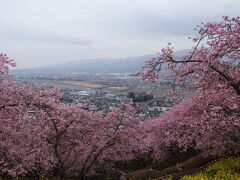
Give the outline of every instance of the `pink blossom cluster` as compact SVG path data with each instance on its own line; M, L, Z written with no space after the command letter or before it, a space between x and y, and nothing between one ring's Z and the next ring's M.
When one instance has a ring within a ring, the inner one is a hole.
M122 108L115 109L110 113L105 115L98 113L92 113L84 111L80 105L66 105L59 102L60 95L58 88L48 89L41 87L33 89L32 85L21 85L14 82L4 75L8 75L8 67L14 65L12 61L8 59L6 55L0 54L0 70L1 74L0 87L0 176L12 177L29 176L33 177L44 176L59 176L63 179L71 176L81 178L94 175L98 169L103 170L114 166L114 162L128 160L134 158L136 153L136 144L140 144L142 135L139 130L139 120L133 117L134 110L130 104L122 105Z
M166 64L168 69L172 71L171 77L173 75L181 86L185 83L190 84L197 89L196 94L177 105L173 107L166 113L154 119L150 119L144 122L146 130L150 135L145 139L149 147L153 148L155 159L161 159L165 158L170 148L178 147L183 151L191 148L215 155L240 154L240 60L240 17L230 18L225 16L222 22L216 22L204 24L196 27L200 37L191 38L196 44L187 55L179 58L174 57L173 48L170 43L167 48L162 49L162 52L158 54L158 57L148 60L143 68L143 72L137 74L144 79L152 80L156 80L159 76L163 64Z

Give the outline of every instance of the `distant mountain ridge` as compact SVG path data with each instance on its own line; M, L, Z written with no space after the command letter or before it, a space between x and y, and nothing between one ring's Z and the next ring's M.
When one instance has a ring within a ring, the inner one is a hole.
M137 57L117 58L105 58L97 59L83 60L64 63L37 68L29 69L21 69L13 70L13 73L52 73L57 72L55 73L64 72L74 72L95 73L132 73L141 71L141 67L144 65L145 61L157 55L149 54L151 55L146 55ZM181 56L185 54L186 54L187 50L183 50L181 51L177 51L174 56Z

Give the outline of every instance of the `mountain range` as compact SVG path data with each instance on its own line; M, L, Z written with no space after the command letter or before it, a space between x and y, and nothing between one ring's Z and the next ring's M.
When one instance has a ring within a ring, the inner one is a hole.
M141 67L144 65L145 61L157 55L150 54L146 55L137 57L115 58L105 58L97 59L81 60L64 63L36 68L28 69L19 69L13 70L13 73L51 73L58 72L56 73L65 72L76 72L97 73L130 73L137 72L141 71ZM174 55L178 57L183 55L187 53L188 50L182 50L180 51L176 51Z

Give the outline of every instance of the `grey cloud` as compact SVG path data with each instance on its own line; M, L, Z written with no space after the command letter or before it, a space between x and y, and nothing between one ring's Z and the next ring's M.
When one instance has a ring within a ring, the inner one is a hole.
M138 9L132 9L132 11L124 11L124 13L118 12L119 13L113 12L113 16L110 16L108 20L112 23L109 26L113 31L124 34L129 34L133 36L146 36L144 37L154 36L162 34L175 35L193 35L197 33L193 30L195 26L203 22L221 21L221 17L224 15L233 16L239 16L239 10L240 1L236 0L219 0L221 1L212 0L208 2L204 0L196 1L181 0L181 1L170 0L168 1L160 3L155 2L155 6L151 6L151 8L147 8L151 2L145 4L146 8L142 7Z
M160 33L163 33L171 35L190 35L194 34L194 33L193 29L195 25L199 23L200 22L196 19L189 19L185 18L183 19L179 18L179 19L174 18L162 17L158 15L154 14L146 14L144 15L136 21L136 26L140 27L142 27L137 29L141 29L143 33L147 34L148 33L152 35L156 35Z
M187 36L191 35L195 35L198 33L194 29L196 26L201 24L201 22L211 22L216 21L218 22L222 20L221 17L227 14L219 13L217 15L213 14L207 14L191 15L193 14L185 15L177 14L172 17L162 16L161 14L149 12L144 12L127 17L127 15L121 17L115 22L115 26L110 27L113 31L121 33L131 34L133 36L146 36L144 37L163 35L163 34L174 35L183 35ZM118 21L122 22L122 19L127 19L123 23L119 24L117 23Z
M158 16L154 14L150 14L148 15L144 15L143 18L138 21L139 26L143 25L143 31L146 33L154 34L155 35L161 32L161 33L165 33L171 35L193 35L197 33L194 30L195 26L199 24L204 21L205 23L203 16L201 19L200 17L196 18L177 18L179 19L168 17L164 17Z
M30 41L34 41L52 43L58 43L72 45L78 45L85 46L93 43L93 41L82 38L75 37L62 34L55 34L51 32L39 32L35 30L28 30L20 29L18 30L2 30L2 32L0 34L1 39L13 40Z

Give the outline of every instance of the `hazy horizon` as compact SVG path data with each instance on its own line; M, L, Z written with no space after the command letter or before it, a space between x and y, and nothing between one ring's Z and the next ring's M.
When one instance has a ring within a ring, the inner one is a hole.
M0 36L0 52L5 53L11 58L16 60L19 68L32 68L56 64L85 59L108 58L117 58L134 57L156 53L170 41L174 45L176 50L182 50L191 48L192 44L188 37L194 35L194 27L202 22L219 21L223 15L234 16L239 15L240 0L200 0L193 1L187 0L172 0L161 2L158 0L134 0L130 1L124 0L118 0L114 1L106 0L94 0L90 1L78 0L55 0L49 1L45 0L39 1L23 0L19 1L15 0L1 0L0 23L1 23Z

